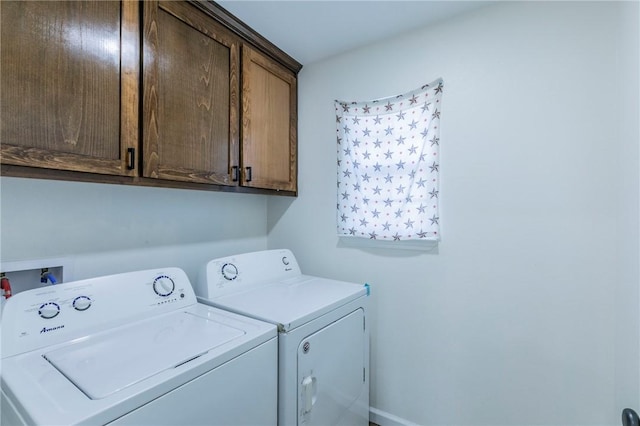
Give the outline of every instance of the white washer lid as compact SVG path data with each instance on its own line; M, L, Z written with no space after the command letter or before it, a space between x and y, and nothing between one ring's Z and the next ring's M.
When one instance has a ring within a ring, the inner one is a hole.
M57 369L91 399L100 399L166 370L192 360L214 348L244 335L245 331L186 312L175 312L170 314L116 329L80 340L62 348L47 353L43 356Z
M209 301L199 298L202 302L209 303L246 315L281 326L285 331L289 331L357 298L366 295L367 291L364 285L304 275L299 275L290 279L271 283L243 292L217 298Z

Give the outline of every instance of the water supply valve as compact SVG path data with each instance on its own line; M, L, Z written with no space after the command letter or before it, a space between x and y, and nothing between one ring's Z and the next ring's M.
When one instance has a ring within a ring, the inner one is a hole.
M57 280L54 275L50 272L48 268L42 268L41 271L41 283L45 284L49 282L53 285L57 283Z
M6 299L10 298L12 296L12 292L10 282L8 278L6 277L4 273L3 272L0 276L0 287L2 294L2 296Z

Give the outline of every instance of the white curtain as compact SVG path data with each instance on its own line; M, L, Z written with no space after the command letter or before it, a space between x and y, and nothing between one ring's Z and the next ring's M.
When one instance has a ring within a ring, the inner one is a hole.
M438 207L440 162L439 157L441 106L443 87L442 78L406 94L370 101L335 101L337 136L338 189L337 200L337 231L339 236L346 236L390 241L409 240L439 240L440 236Z

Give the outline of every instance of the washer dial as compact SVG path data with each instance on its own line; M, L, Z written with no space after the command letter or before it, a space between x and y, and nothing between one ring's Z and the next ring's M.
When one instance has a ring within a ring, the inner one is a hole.
M57 303L53 302L48 302L41 305L38 311L38 313L42 318L47 319L51 319L57 316L60 312L60 307Z
M170 277L165 275L160 276L156 277L153 283L153 289L159 296L166 297L172 294L175 289L175 283Z
M73 300L72 305L77 311L84 311L88 309L91 305L92 304L92 300L87 296L78 296Z
M227 263L222 266L221 271L222 274L225 279L230 281L236 279L238 275L238 269L234 264L230 263Z

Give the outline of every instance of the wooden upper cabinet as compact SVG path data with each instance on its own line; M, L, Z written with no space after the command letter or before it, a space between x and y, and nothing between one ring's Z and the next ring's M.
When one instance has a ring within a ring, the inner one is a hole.
M238 165L238 134L239 130L238 111L239 106L238 95L238 40L233 34L206 15L188 3L171 1L144 1L143 84L144 88L143 103L143 176L152 178L223 185L236 185L234 165Z
M136 176L135 151L138 145L139 63L139 4L133 1L4 1L0 2L0 130L1 160L3 164L128 176Z
M297 78L291 71L264 55L244 45L242 49L242 128L241 132L242 186L297 192Z
M297 194L297 73L302 66L213 1L109 0L27 1L0 0L0 159L3 175L257 193Z

